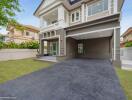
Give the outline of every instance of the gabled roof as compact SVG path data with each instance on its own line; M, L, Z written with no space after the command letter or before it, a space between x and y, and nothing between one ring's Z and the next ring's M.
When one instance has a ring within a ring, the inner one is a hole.
M128 28L128 30L120 37L128 36L126 35L132 34L132 27Z
M80 1L82 0L65 0L63 1L68 1L70 5L72 5L79 2ZM41 2L35 11L34 14L35 15L44 2L46 0L42 0Z
M35 11L34 14L35 15L38 10L44 2L46 0L42 0L41 2Z

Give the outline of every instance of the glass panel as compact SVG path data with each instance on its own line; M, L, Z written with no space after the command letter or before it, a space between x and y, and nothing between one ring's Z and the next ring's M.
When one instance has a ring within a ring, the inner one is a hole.
M87 9L88 12L88 16L93 15L100 12L107 10L108 10L108 0L101 0L89 6L88 7L88 11Z
M79 13L79 11L77 11L76 14L76 21L78 21L80 16Z
M108 10L108 0L103 0L104 6L104 10Z
M75 16L73 12L72 17L72 22L74 22Z
M78 46L78 54L83 54L83 43L79 43Z

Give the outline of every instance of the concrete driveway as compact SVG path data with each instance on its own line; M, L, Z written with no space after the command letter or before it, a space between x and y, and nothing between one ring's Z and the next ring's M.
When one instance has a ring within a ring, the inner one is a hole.
M65 61L54 65L53 67L46 69L41 70L25 76L8 82L6 84L0 85L0 96L7 97L13 97L9 99L6 98L4 99L0 99L1 100L126 100L118 79L116 75L113 67L110 62L111 61L105 60L92 60L72 59L74 60Z

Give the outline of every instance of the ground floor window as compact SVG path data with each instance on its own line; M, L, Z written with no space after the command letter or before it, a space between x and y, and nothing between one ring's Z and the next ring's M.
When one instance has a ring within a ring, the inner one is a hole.
M79 43L78 46L78 54L83 54L84 49L83 44L84 43Z

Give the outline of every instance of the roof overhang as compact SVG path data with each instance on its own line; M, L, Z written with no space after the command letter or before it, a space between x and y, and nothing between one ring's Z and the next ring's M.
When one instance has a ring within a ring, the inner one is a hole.
M80 33L78 33L73 35L69 35L66 37L70 37L73 38L77 40L81 40L85 39L83 40L88 39L100 38L111 37L113 35L114 29L115 28L110 28L106 29L102 29L88 32Z
M46 0L42 0L41 2L33 14L33 15L38 16L36 14L39 9L44 2Z

